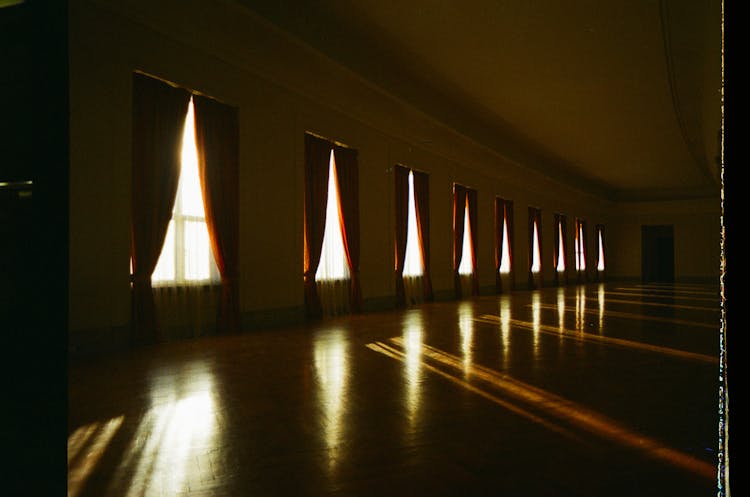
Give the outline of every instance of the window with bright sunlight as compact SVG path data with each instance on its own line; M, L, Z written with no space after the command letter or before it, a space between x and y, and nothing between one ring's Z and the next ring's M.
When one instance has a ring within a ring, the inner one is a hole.
M156 268L152 275L152 284L159 285L202 283L219 281L219 274L210 245L198 170L197 151L195 133L194 106L191 98L184 126L181 160L181 169L172 218L169 224L164 244Z
M511 269L508 224L508 215L506 206L504 204L503 209L503 214L504 218L502 238L501 255L500 273L509 274Z
M472 255L472 239L470 233L470 225L469 210L468 195L464 211L464 225L463 240L462 253L458 271L462 275L469 275L473 274Z
M539 273L541 268L540 253L539 239L538 228L538 224L536 220L534 220L533 225L533 232L532 255L532 264L531 269L532 273Z
M558 235L559 240L558 245L558 251L557 268L556 268L558 272L565 272L565 258L564 237L562 221L558 221Z
M350 275L348 264L344 247L342 226L339 214L340 206L340 200L334 154L332 149L330 156L329 167L328 190L326 213L326 220L322 251L319 265L316 274L316 281L349 279Z
M408 277L423 276L423 262L419 245L418 226L416 215L416 203L414 191L414 179L413 172L410 170L408 178L409 189L408 206L408 216L407 237L403 276Z
M581 271L586 269L585 255L585 251L583 233L583 224L579 220L577 223L575 250L576 260L576 270Z
M602 231L600 228L598 231L598 253L599 255L597 269L599 271L604 271L605 267L604 251L603 242Z

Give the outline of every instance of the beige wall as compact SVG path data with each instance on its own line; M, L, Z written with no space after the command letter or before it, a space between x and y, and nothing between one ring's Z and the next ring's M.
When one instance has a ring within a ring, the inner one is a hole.
M149 1L71 0L70 7L70 127L71 140L70 203L70 330L89 334L127 327L130 319L129 266L129 234L131 135L131 73L137 69L214 97L240 109L240 301L243 314L293 309L303 306L302 268L303 252L303 135L309 130L360 150L361 278L365 301L386 301L393 297L393 164L400 163L430 173L431 245L432 275L436 293L448 295L452 291L451 252L451 190L454 181L479 190L479 277L482 288L494 285L493 202L496 195L515 201L515 254L518 288L526 288L527 206L542 208L544 279L552 282L553 218L556 211L568 215L568 258L572 261L574 217L586 218L592 234L595 223L608 223L612 214L622 214L609 202L560 184L510 161L446 127L382 91L228 1ZM634 275L633 224L619 218L617 225L606 228L613 274ZM713 214L684 220L686 228L675 229L679 237L708 236L715 225ZM695 255L716 257L707 247L698 254L692 250L687 260L679 256L678 271L691 276L712 274L712 264L691 265Z
M641 270L641 225L672 225L674 230L675 278L682 281L710 281L719 282L721 249L721 206L719 200L701 200L625 203L618 206L607 229L607 244L611 272L622 278L640 278Z

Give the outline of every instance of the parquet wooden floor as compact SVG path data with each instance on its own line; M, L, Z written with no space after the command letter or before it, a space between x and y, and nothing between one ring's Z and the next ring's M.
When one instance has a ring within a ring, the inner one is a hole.
M433 496L591 497L646 496L706 497L716 495L719 454L719 295L716 287L692 285L656 286L610 283L554 288L428 304L402 310L340 317L298 327L189 340L93 358L70 360L68 374L68 496Z

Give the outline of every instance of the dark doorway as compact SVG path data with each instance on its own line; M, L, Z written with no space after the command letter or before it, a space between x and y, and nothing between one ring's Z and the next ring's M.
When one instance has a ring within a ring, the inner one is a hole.
M673 226L669 225L657 225L655 226L642 226L642 279L644 283L655 282L666 282L670 283L674 282L674 239Z

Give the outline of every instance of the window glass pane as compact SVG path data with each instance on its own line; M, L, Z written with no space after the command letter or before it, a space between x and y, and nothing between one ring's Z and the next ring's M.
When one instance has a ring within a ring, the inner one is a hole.
M472 250L472 241L470 233L470 223L468 205L468 197L467 199L464 215L464 224L463 243L461 260L459 266L459 274L464 275L469 275L473 274L471 248Z
M175 236L174 221L170 221L161 254L151 278L153 284L169 282L175 280Z
M211 250L205 216L197 164L197 151L195 137L194 108L192 98L188 107L183 134L180 175L177 194L173 211L173 215L157 266L151 281L162 285L201 281L219 281L219 273Z
M602 271L605 269L604 252L602 236L601 229L598 232L598 248L599 258L597 270Z
M326 215L326 222L320 262L316 274L316 280L320 281L329 280L345 279L349 278L349 270L344 248L342 230L339 215L339 195L336 178L336 172L334 156L332 150L329 165L328 192Z
M416 214L414 190L413 177L413 172L410 171L408 179L409 183L408 212L408 221L406 251L403 276L421 276L423 273L423 263L419 245L418 228Z
M201 281L210 279L211 274L210 269L210 263L213 262L213 256L210 250L210 243L207 228L205 221L200 221L186 220L184 224L184 238L183 242L184 266L184 279L187 281Z

